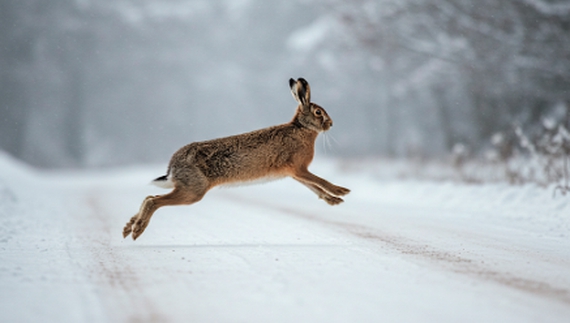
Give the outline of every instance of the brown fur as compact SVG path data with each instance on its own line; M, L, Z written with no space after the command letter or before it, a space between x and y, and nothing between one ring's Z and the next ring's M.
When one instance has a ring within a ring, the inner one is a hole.
M332 126L332 120L323 108L310 102L310 88L307 82L301 78L296 81L291 78L290 83L292 94L299 104L294 118L288 123L234 136L201 142L192 143L181 148L171 158L167 174L174 185L173 191L165 195L149 196L144 200L139 211L124 227L123 234L125 238L132 233L133 240L138 238L146 228L154 212L162 206L171 205L191 204L200 201L207 191L218 185L244 182L267 178L268 179L290 176L306 186L332 206L344 201L339 197L350 193L349 189L335 185L309 172L308 167L314 157L314 143L319 132L326 131Z

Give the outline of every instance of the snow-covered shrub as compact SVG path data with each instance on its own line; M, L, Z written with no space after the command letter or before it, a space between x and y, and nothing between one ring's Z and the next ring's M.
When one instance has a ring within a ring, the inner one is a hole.
M469 156L469 151L466 145L465 145L461 143L457 143L453 146L452 151L452 155L451 157L453 166L457 169L461 169L464 164Z
M556 184L555 193L559 190L563 195L570 191L570 164L569 160L570 156L570 133L563 124L558 124L554 121L546 118L543 122L543 131L533 139L528 138L520 127L517 127L515 131L519 140L519 145L528 153L529 161L528 166L532 171L526 175L529 180L532 180L542 185ZM534 177L528 177L530 173Z

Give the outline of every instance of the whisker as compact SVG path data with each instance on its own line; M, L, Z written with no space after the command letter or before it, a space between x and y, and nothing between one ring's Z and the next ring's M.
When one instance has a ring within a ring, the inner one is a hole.
M329 134L325 134L324 139L324 143L326 148L327 147L330 153L334 152L334 146L331 141L331 140L329 139L333 137Z
M330 134L327 134L326 137L326 142L328 146L330 151L333 152L335 151L335 145L331 142L331 138L337 146L339 144L337 140Z
M331 134L329 135L332 140L338 145L340 145L338 141L331 135L333 134Z

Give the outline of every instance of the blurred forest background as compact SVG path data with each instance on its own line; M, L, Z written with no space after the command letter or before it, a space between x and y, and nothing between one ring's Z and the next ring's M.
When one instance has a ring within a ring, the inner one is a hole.
M570 123L570 1L541 0L293 0L287 1L243 0L1 0L0 5L0 149L39 167L90 167L167 161L175 150L186 143L235 134L289 121L296 106L289 92L288 78L305 77L312 86L313 100L327 110L335 122L330 134L332 145L325 151L328 156L381 156L411 158L442 158L459 149L477 157L499 142L512 142L523 129L527 136Z

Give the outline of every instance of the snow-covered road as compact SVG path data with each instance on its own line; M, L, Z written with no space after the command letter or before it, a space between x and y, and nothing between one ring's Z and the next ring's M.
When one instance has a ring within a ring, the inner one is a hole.
M567 197L552 199L550 191L531 187L512 187L499 185L467 186L454 184L372 179L366 174L345 174L329 163L314 164L312 171L353 190L342 205L333 207L316 198L312 192L290 179L257 186L216 189L195 205L159 209L144 234L136 241L121 238L123 224L135 213L145 195L165 192L146 183L163 172L162 168L135 168L106 172L42 174L23 168L1 155L0 166L0 322L568 322L570 318L570 204Z

